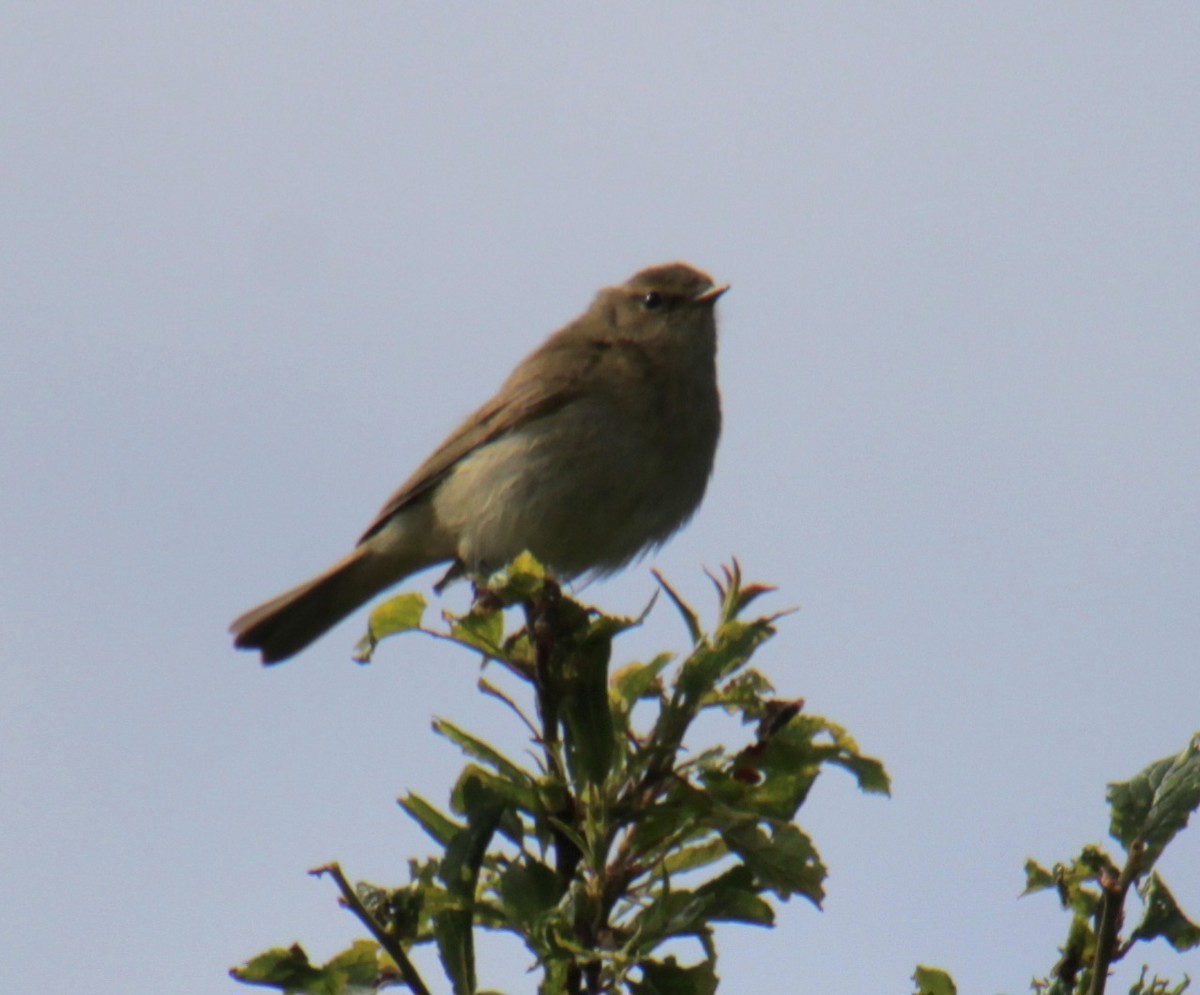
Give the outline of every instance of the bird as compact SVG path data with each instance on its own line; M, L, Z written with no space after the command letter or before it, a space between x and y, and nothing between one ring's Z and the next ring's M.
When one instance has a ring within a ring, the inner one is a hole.
M288 660L372 598L411 575L438 564L451 564L449 575L485 576L528 550L559 580L611 574L665 541L692 517L707 490L721 428L721 405L716 372L716 301L730 288L688 264L678 262L644 268L622 284L601 289L584 313L557 331L518 364L494 396L458 426L385 503L348 556L314 578L242 614L229 626L237 648L259 651L264 666Z

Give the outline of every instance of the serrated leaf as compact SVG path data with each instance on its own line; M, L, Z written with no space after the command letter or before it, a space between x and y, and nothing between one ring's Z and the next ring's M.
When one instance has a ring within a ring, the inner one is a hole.
M774 921L773 909L758 895L758 887L751 872L745 866L737 866L693 891L671 888L669 873L660 875L661 886L650 904L644 908L631 924L631 931L639 940L632 952L635 956L651 952L668 938L684 936L703 938L708 935L714 922L739 922L753 925L772 926Z
M1200 735L1197 735L1181 753L1155 762L1129 781L1109 784L1108 799L1112 812L1110 834L1128 849L1138 840L1144 845L1143 869L1151 867L1162 850L1188 822L1190 816L1200 805Z
M498 597L506 604L514 604L528 600L539 595L545 590L548 575L545 567L529 552L525 551L520 554L503 569L488 579L486 586L488 591Z
M338 972L346 981L348 987L377 987L380 979L379 947L374 940L360 940L354 942L350 948L330 959L323 967L326 972Z
M810 790L819 772L816 764L798 764L792 768L766 767L762 764L766 750L756 753L752 761L740 755L731 766L726 758L717 758L718 766L707 764L701 775L704 786L727 810L738 816L761 817L784 821L790 820Z
M1021 894L1026 895L1053 888L1056 884L1056 879L1054 874L1031 859L1027 859L1025 863L1026 885Z
M628 665L617 672L613 678L613 688L628 710L638 701L653 696L653 692L659 682L659 676L674 658L673 654L661 653L648 663Z
M743 646L742 641L735 639L746 631L741 623L735 623L725 626L720 638L699 642L688 657L684 661L676 678L676 684L690 708L697 708L703 701L712 700L713 692L720 681L735 672L748 658L754 644Z
M824 765L833 764L851 772L863 790L886 793L890 783L881 763L858 752L857 743L839 726L815 715L795 714L784 726L740 752L731 765L722 764L719 769L706 768L703 774L706 786L724 802L748 813L755 813L775 819L790 820L803 802Z
M916 985L916 995L956 995L957 991L956 985L950 975L941 969L918 965L912 978Z
M276 948L266 952L230 972L235 979L244 983L274 988L299 995L348 995L354 989L378 987L381 975L377 943L362 939L320 967L312 965L302 947L294 945L290 948Z
M753 875L747 867L743 865L733 868L699 888L694 893L697 901L702 904L706 919L710 921L733 921L770 927L774 925L774 912L770 905L759 896Z
M1152 873L1143 887L1142 892L1145 908L1142 919L1131 935L1131 940L1147 941L1160 937L1166 940L1176 950L1182 952L1200 945L1200 926L1190 920L1182 911L1173 895L1157 873Z
M445 616L449 626L449 636L452 641L492 658L503 658L504 616L501 610L481 612L473 610L464 616Z
M388 599L374 608L369 615L367 632L356 647L354 659L362 663L368 662L379 642L391 636L420 628L426 604L424 596L416 592L408 592Z
M890 779L881 762L875 758L864 755L854 738L843 727L820 716L808 714L796 715L775 737L778 742L794 744L796 735L811 737L813 754L823 763L832 763L850 772L856 779L861 791L890 795ZM829 736L831 743L824 743L824 736Z
M1115 861L1105 851L1095 844L1088 844L1083 847L1077 860L1076 876L1078 880L1115 880L1120 876L1121 870ZM1079 874L1079 869L1085 873Z
M703 701L703 707L720 707L732 712L741 711L745 722L761 718L769 707L765 697L775 690L770 681L757 670L747 669L731 679L705 697Z
M640 811L633 824L629 842L629 850L640 859L656 863L666 856L658 851L667 846L668 852L690 841L707 835L722 827L709 824L706 820L714 812L717 803L710 792L698 790L683 780L674 782L667 797Z
M725 830L722 834L730 850L738 855L762 887L772 891L781 899L787 899L793 894L801 894L819 908L824 896L822 884L827 872L807 835L794 825L778 826L771 835L755 825L745 825Z
M881 761L875 758L857 754L842 754L831 758L831 762L849 771L855 778L861 791L868 793L890 796L890 778Z
M690 967L679 966L674 957L669 957L664 961L649 960L638 963L642 979L629 982L631 992L635 995L715 995L718 979L711 962L705 961Z

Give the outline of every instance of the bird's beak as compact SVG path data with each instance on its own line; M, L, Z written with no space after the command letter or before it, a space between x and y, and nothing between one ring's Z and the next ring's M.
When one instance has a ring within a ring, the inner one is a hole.
M694 303L715 303L724 293L730 289L730 284L715 286L703 292L694 299Z

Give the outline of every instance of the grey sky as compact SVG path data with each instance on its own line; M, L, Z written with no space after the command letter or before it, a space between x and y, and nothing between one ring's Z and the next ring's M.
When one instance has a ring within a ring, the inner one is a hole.
M700 516L653 561L712 618L702 568L739 556L749 577L779 586L775 607L800 604L761 662L781 692L846 725L894 774L894 799L866 798L832 774L802 813L831 870L825 912L795 902L773 932L722 928L720 972L729 991L903 992L915 962L947 966L966 992L1018 992L1051 965L1067 924L1050 896L1016 900L1027 855L1052 863L1105 836L1104 785L1183 745L1200 724L1200 59L1200 9L1191 4L623 4L51 4L11 2L0 15L0 446L3 565L0 569L0 796L1 991L237 992L224 970L267 946L299 941L322 960L358 934L329 887L303 871L335 857L355 876L396 883L427 844L391 801L408 788L443 799L458 758L427 731L434 713L504 738L507 717L473 692L475 662L420 642L394 643L366 670L348 662L361 615L283 669L267 672L231 649L223 629L235 614L341 556L395 485L540 337L581 311L595 290L646 265L682 257L734 285L721 305L726 434ZM1184 906L1200 915L1200 836L1184 834L1163 867ZM584 593L612 611L638 611L653 589L647 562ZM685 646L682 629L662 605L618 658ZM532 991L522 951L489 944L484 978L507 991ZM1158 963L1200 974L1199 956Z

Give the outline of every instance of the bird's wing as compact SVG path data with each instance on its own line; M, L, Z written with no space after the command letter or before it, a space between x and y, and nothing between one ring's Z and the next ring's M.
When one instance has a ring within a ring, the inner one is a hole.
M527 361L521 365L495 397L462 423L389 499L359 540L363 542L380 530L392 516L429 492L464 458L497 438L563 407L578 396L582 373L599 357L587 348L577 351L579 359L560 365L554 378L537 375L538 364ZM551 339L538 353L542 353L560 344Z

